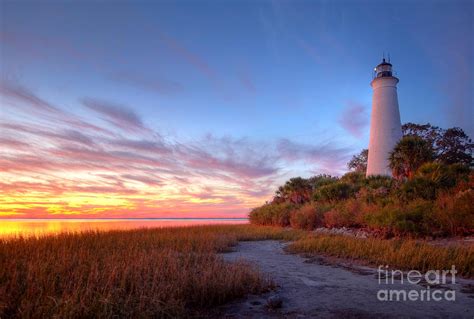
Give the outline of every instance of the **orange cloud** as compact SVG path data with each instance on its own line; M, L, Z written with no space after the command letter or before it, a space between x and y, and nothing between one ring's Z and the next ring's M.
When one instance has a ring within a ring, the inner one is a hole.
M104 120L102 127L91 123L46 101L28 89L3 89L0 94L7 97L5 107L24 113L21 117L7 117L0 124L0 217L52 217L244 217L250 209L270 199L277 183L282 181L281 167L288 163L311 159L312 163L319 165L333 165L334 157L341 158L345 156L344 150L334 149L327 145L318 147L299 144L286 140L276 144L256 142L245 138L217 137L210 134L194 141L171 141L145 126L140 115L121 105L92 99L86 100L84 111L89 110L102 115Z

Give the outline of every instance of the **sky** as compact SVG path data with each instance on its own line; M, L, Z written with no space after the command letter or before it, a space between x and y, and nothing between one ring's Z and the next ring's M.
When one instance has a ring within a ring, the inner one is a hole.
M245 217L251 208L270 200L277 186L293 176L308 177L317 174L343 175L350 157L368 146L372 69L388 55L399 79L398 94L402 122L429 123L445 128L457 126L473 137L473 72L474 6L472 1L242 1L18 1L2 0L0 9L0 218Z

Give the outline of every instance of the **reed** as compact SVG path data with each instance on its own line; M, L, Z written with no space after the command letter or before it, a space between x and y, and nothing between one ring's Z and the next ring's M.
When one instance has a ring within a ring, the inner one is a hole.
M209 309L250 293L259 293L272 287L271 281L245 262L227 263L216 253L228 250L240 240L281 239L292 239L301 237L302 233L276 228L247 225L223 226L199 226L179 228L145 229L126 231L67 233L34 238L20 238L0 240L0 318L9 317L39 318L50 317L68 318L81 317L186 317L205 313Z
M396 239L388 240L372 238L366 239L360 239L346 236L326 235L315 235L313 234L292 243L288 246L287 250L294 253L317 254L329 255L337 257L362 260L376 266L383 265L388 265L393 268L409 270L413 269L425 272L432 269L436 270L451 269L451 265L455 265L459 275L466 277L474 277L474 246L456 246L452 245L445 247L431 245L427 243L408 239Z
M416 269L422 271L433 269L449 269L454 263L461 276L474 277L474 247L441 247L411 240L360 239L331 235L319 235L309 232L276 227L247 225L214 225L177 228L143 229L124 231L65 233L40 237L5 239L0 240L0 318L70 318L97 317L101 318L120 317L156 318L206 316L212 308L251 293L260 293L272 288L273 284L270 279L245 262L226 263L218 253L230 250L238 241L251 240L291 240L288 250L294 253L319 254L362 260L375 265L388 265L401 269Z

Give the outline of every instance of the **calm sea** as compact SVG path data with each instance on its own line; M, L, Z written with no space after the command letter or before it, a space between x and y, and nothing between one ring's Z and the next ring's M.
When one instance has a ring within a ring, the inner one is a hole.
M249 222L244 218L186 218L159 218L157 219L0 219L0 238L14 237L19 235L26 236L39 236L64 232L78 232L94 230L101 231L146 228L177 227L196 225L223 224L244 224Z

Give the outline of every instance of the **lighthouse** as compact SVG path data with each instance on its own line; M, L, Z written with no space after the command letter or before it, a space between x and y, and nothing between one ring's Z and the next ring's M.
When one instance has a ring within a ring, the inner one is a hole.
M397 84L400 80L392 74L392 64L383 59L382 63L376 66L374 70L374 78L370 84L373 90L369 146L368 159L366 176L379 175L392 176L389 166L389 155L402 136L400 116L397 93Z

